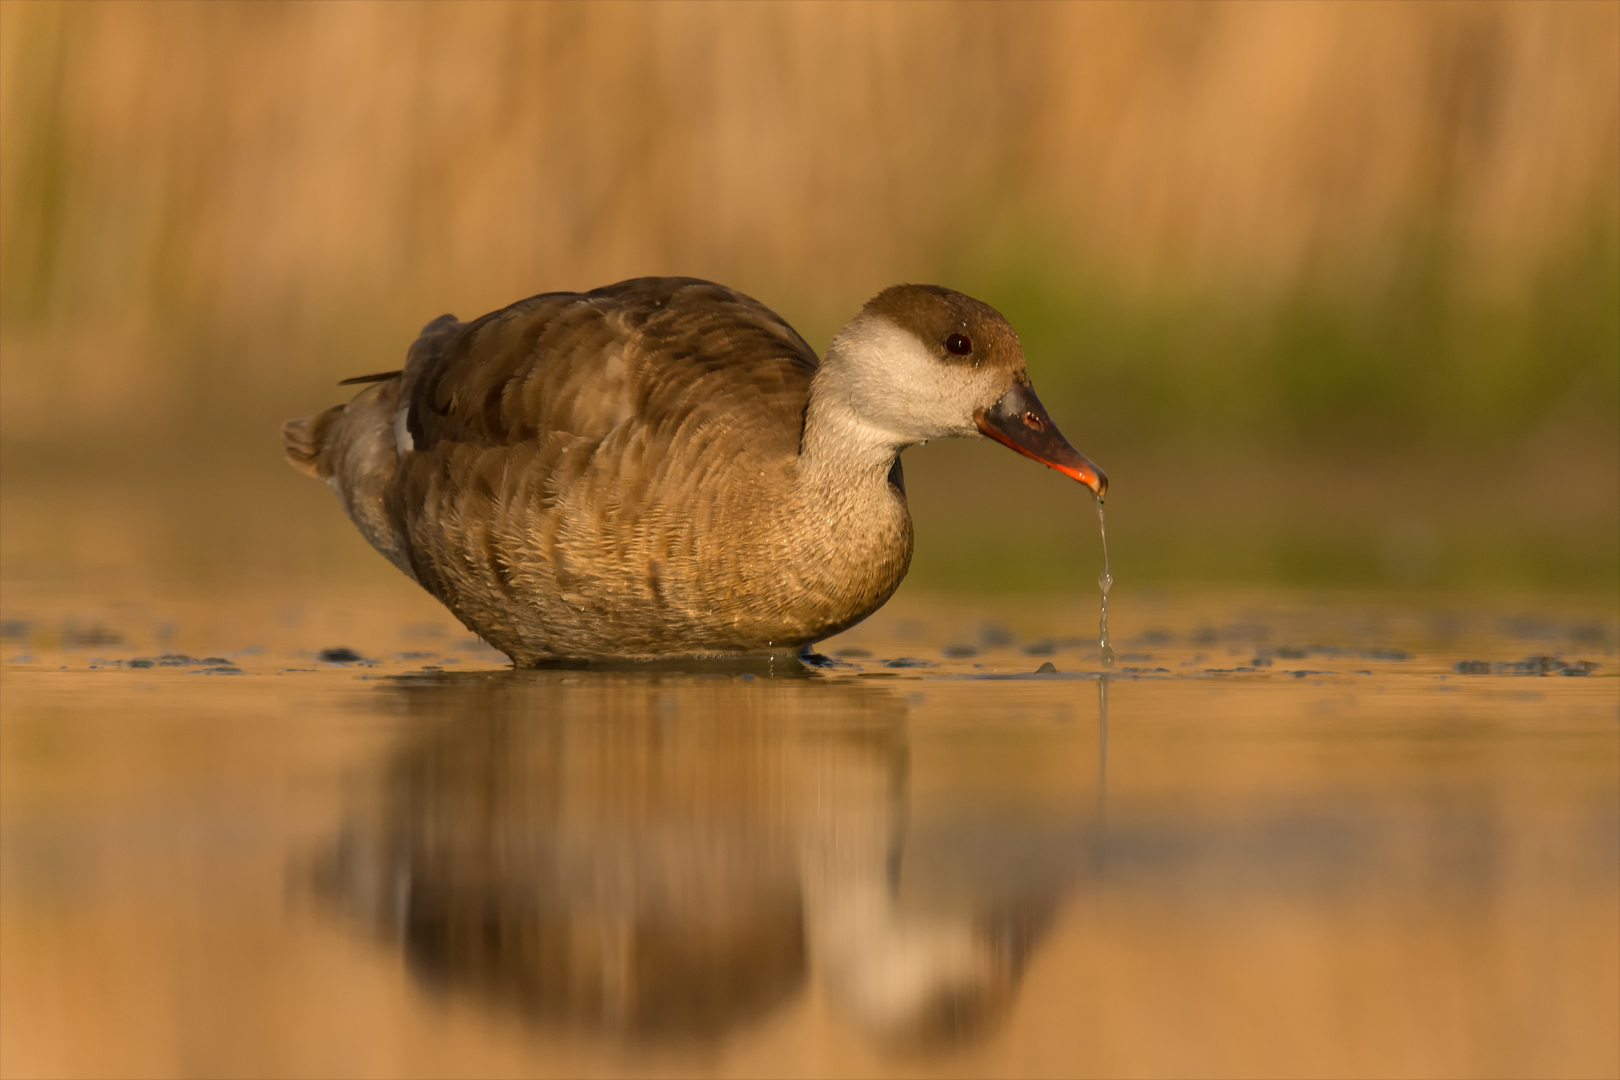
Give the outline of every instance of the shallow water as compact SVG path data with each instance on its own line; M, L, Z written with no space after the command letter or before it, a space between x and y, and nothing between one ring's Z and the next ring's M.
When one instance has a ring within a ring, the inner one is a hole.
M1114 590L1115 670L1098 671L1094 592L1059 602L951 603L906 597L823 649L839 665L798 674L514 672L408 587L289 600L275 591L107 601L12 586L5 593L0 774L0 1060L7 1075L1614 1075L1620 1067L1620 628L1603 605L1378 603L1280 593L1149 596Z

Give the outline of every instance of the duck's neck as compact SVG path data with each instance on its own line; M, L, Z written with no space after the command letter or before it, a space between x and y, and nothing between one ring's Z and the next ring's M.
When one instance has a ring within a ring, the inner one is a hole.
M799 463L800 484L807 496L828 506L869 499L887 498L887 480L898 454L911 441L863 418L852 404L857 392L851 369L839 352L840 341L835 341L812 383L802 436Z
M836 361L822 365L812 384L795 471L793 496L779 504L784 515L783 534L795 537L795 574L800 587L826 612L822 625L813 629L818 638L850 626L886 601L906 574L912 550L911 522L904 495L888 482L898 454L907 441L866 420L851 403L851 392ZM828 362L837 359L830 348Z

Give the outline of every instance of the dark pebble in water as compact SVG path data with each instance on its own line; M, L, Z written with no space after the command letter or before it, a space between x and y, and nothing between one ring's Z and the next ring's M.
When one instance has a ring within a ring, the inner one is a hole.
M17 620L0 621L0 639L11 640L18 640L26 638L29 632L29 624L25 621Z
M903 657L885 662L885 666L891 668L926 668L935 666L930 662L915 658Z
M359 653L351 649L343 647L322 649L317 655L316 659L322 662L331 663L352 663L363 659Z
M841 658L860 658L869 657L871 654L868 650L856 647L850 647L837 650L834 655Z
M1524 661L1514 662L1498 662L1493 665L1494 673L1521 676L1543 676L1551 674L1567 674L1573 669L1586 673L1598 666L1590 661L1580 661L1573 665L1567 664L1555 657L1542 655L1527 657Z
M1315 675L1323 675L1334 674L1334 672L1328 671L1306 670L1295 670L1288 673L1297 679Z
M1273 660L1269 657L1255 657L1251 662L1252 666L1257 667L1269 667L1273 665Z
M1484 675L1493 673L1493 666L1490 661L1475 660L1457 661L1453 667L1454 673L1459 674Z
M1057 671L1054 663L1048 661L1041 664L1035 673L1038 674L1045 674L1056 673Z
M68 648L95 646L116 645L124 642L124 635L98 624L87 628L70 626L63 630L63 644Z
M979 628L979 639L982 644L989 647L1005 647L1013 644L1016 639L1015 635L1007 628L998 624L987 623Z
M1056 643L1049 639L1042 639L1026 646L1023 650L1024 654L1034 656L1046 656L1053 655L1056 650Z
M942 652L946 657L955 658L963 658L975 656L979 653L977 647L966 645L951 645L944 648Z
M126 667L144 669L153 667L155 662L153 660L144 658L137 658L126 662Z

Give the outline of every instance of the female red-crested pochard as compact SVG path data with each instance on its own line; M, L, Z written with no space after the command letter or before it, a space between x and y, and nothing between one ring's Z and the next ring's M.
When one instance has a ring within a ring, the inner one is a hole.
M1101 498L1107 478L1062 437L1030 386L1019 339L1002 316L983 302L938 286L896 285L881 292L834 338L822 360L783 319L753 299L718 284L691 278L639 278L584 293L544 293L464 324L447 314L426 325L400 371L348 381L371 383L348 403L285 425L283 443L293 466L330 484L367 541L520 667L583 661L791 653L859 622L890 598L907 571L914 543L898 454L925 439L986 435L1075 478Z

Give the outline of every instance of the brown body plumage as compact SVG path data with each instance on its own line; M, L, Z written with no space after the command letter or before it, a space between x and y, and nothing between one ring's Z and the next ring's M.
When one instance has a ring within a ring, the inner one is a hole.
M882 391L888 338L936 340L941 366L972 392L948 409L968 419L1025 379L1016 337L991 308L949 290L907 286L885 291L835 341L824 363L780 317L741 293L696 279L648 278L590 291L539 295L466 324L447 315L429 324L409 351L404 371L377 379L346 405L288 424L283 437L292 464L331 483L366 540L521 666L576 659L789 653L861 620L892 596L909 566L913 537L898 462L899 449L916 440L974 430L912 431L914 417L874 425L860 401ZM941 343L958 327L974 333L979 356L957 358ZM906 344L901 369L924 362Z

